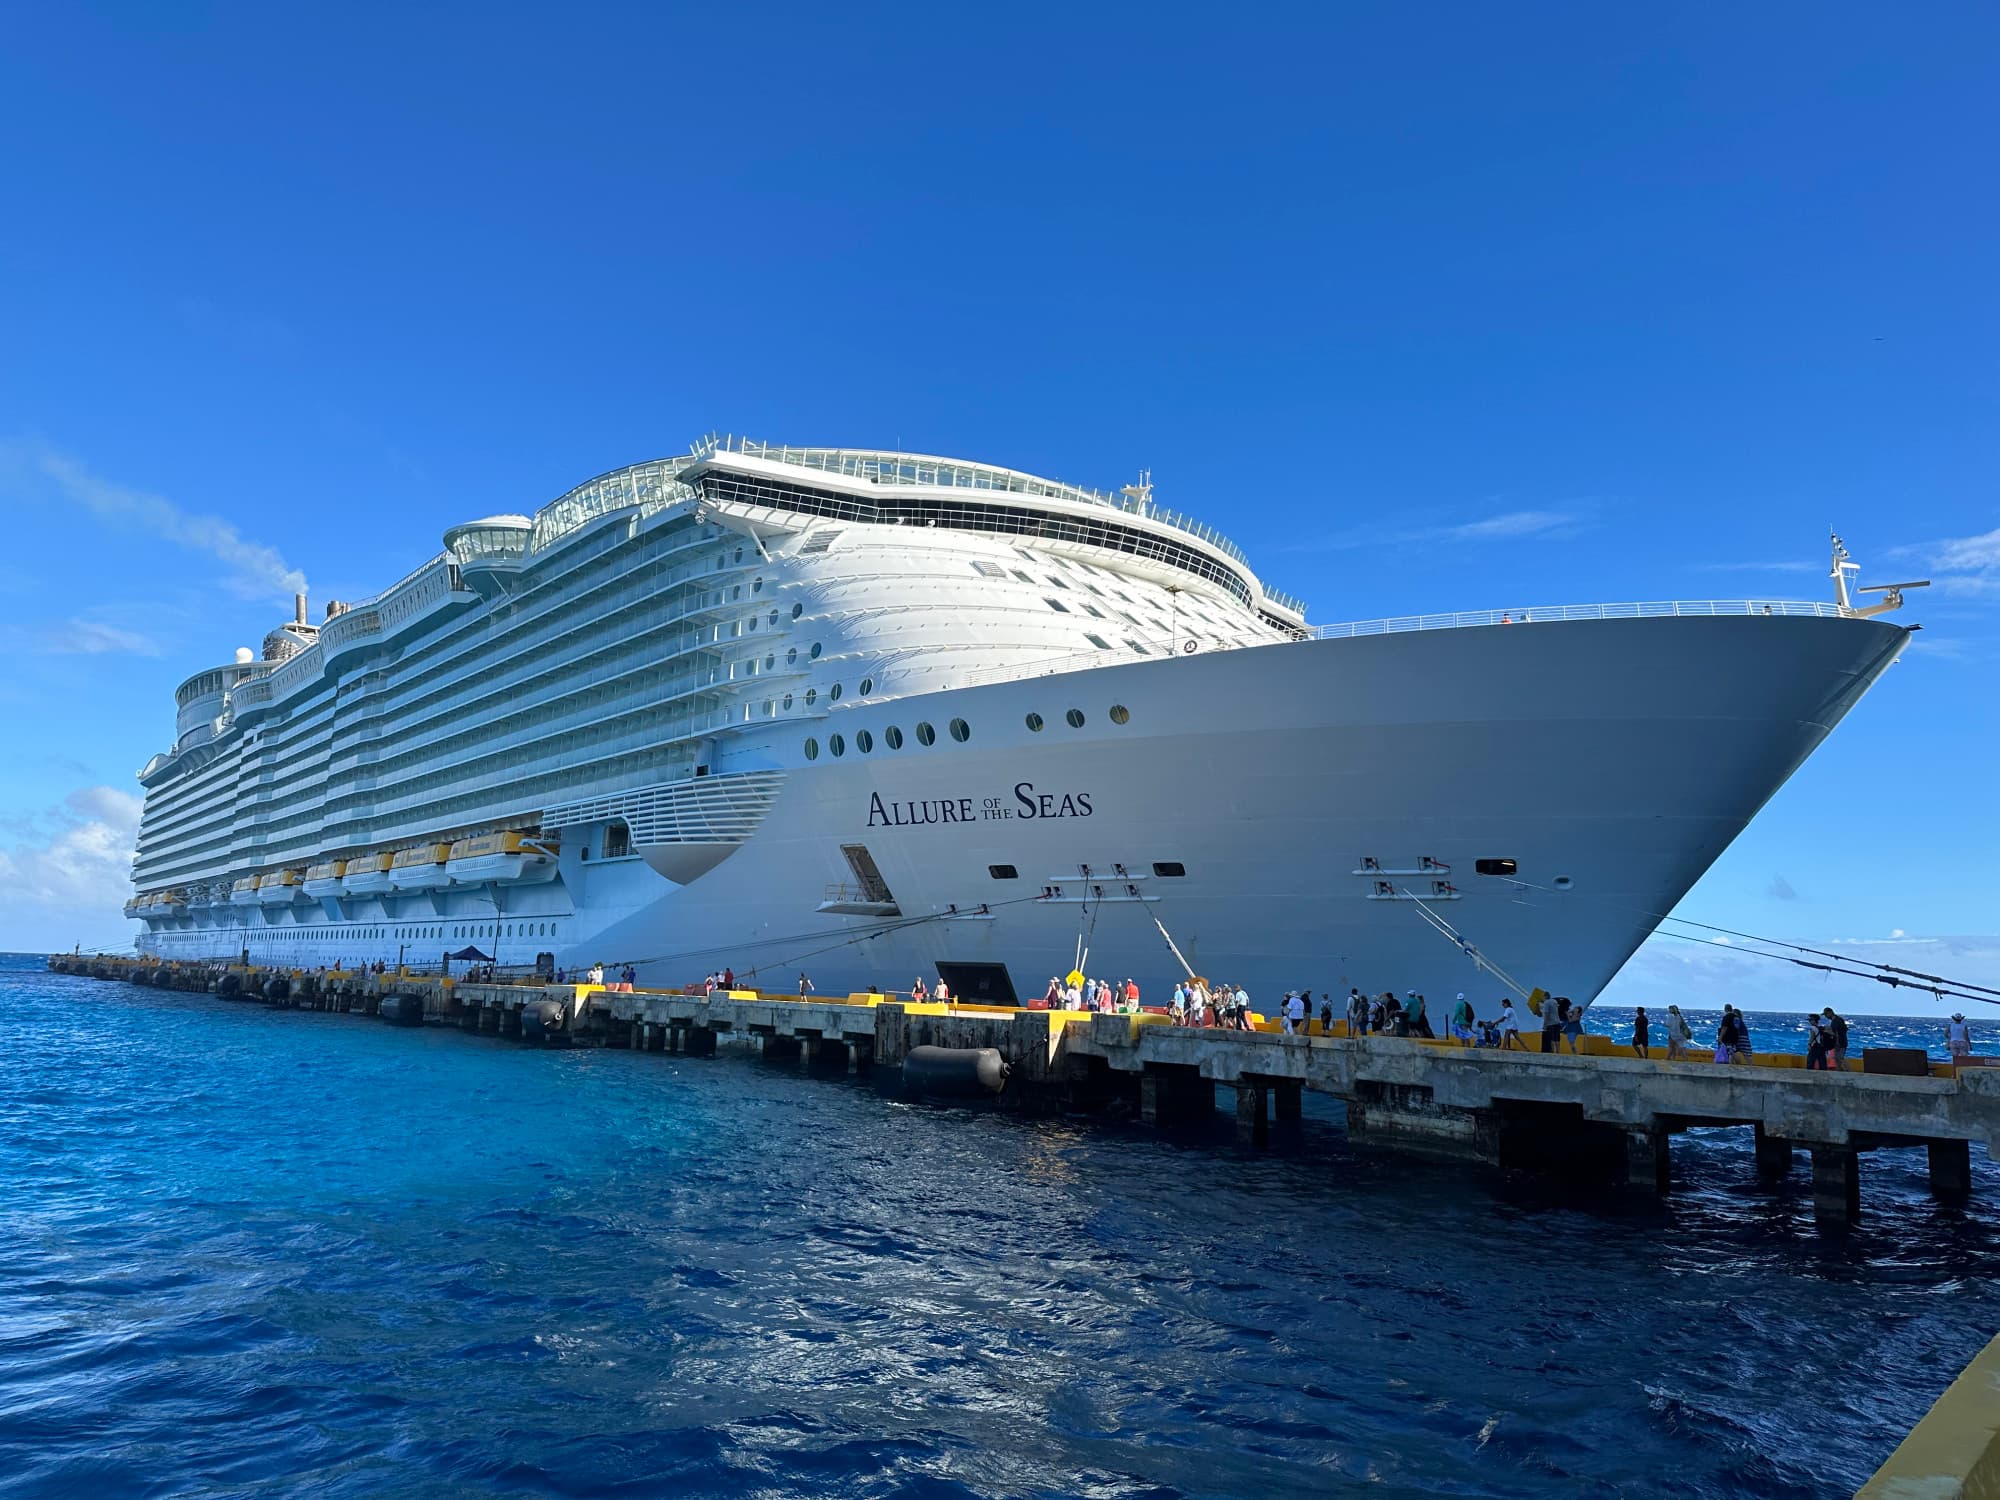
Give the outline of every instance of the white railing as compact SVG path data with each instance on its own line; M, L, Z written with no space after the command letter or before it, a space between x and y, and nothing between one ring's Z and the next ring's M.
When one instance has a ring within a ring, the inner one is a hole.
M1841 609L1831 602L1780 600L1727 600L1719 601L1676 601L1546 606L1409 616L1309 627L1306 638L1320 640L1437 629L1563 621L1600 620L1678 616L1775 616L1840 617Z
M1327 640L1425 630L1546 622L1687 616L1777 616L1839 618L1843 612L1832 602L1781 600L1677 601L1548 606L1424 615L1308 627L1294 640ZM1143 656L1129 649L1089 650L970 671L957 678L958 686L969 686L1061 674L1154 659L1178 658L1296 643L1292 640L1259 642L1251 645L1215 644L1205 637L1184 635L1172 641L1147 638L1140 642L1157 656Z

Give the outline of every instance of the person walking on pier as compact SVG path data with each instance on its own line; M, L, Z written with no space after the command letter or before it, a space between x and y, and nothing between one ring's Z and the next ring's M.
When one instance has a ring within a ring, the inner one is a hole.
M1808 1030L1808 1042L1806 1056L1806 1069L1816 1071L1827 1071L1831 1040L1827 1031L1822 1027L1820 1017L1809 1013L1806 1019Z
M1563 1033L1572 1055L1579 1055L1582 1024L1583 1007L1559 996L1559 1003L1563 1009Z
M1562 1026L1562 1002L1554 996L1545 996L1541 1003L1540 1013L1541 1027L1541 1053L1550 1054L1558 1052Z
M1847 1061L1848 1029L1846 1021L1829 1006L1822 1010L1822 1020L1831 1040L1831 1061L1834 1069L1844 1069Z
M1947 1048L1952 1062L1957 1062L1969 1056L1971 1049L1969 1027L1962 1013L1954 1013L1946 1029Z
M798 993L801 1000L805 999L808 995L814 992L814 987L807 974L802 969L798 976Z
M1632 1039L1632 1047L1635 1055L1643 1059L1650 1059L1650 1022L1644 1007L1637 1007L1635 1015Z
M1472 1046L1474 1039L1474 1009L1463 992L1457 992L1449 1022L1449 1030L1451 1037L1466 1046Z
M1676 1002L1668 1006L1668 1015L1666 1020L1667 1054L1668 1060L1683 1060L1686 1056L1686 1044L1691 1038L1691 1031Z
M1368 1028L1369 1002L1356 987L1351 987L1347 1002L1346 1011L1347 1033L1350 1039L1365 1034Z
M1304 1035L1306 1030L1307 1002L1302 995L1295 993L1288 998L1286 1010L1286 1030L1289 1035Z
M1510 997L1503 997L1498 1022L1501 1049L1506 1050L1526 1050L1520 1036L1517 1016Z

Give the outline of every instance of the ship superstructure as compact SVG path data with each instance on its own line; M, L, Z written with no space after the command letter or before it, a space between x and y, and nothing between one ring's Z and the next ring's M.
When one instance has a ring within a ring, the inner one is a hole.
M1897 654L1907 633L1840 604L1764 602L1516 611L1317 630L1217 532L1157 504L1146 482L1106 494L987 465L895 452L707 441L683 457L612 471L529 515L497 515L451 528L442 553L375 598L296 619L179 688L176 744L147 765L133 904L144 952L318 965L478 948L506 962L634 963L648 981L677 982L723 964L773 975L805 966L824 990L947 975L967 994L1022 999L1079 959L1157 982L1180 972L1164 934L1204 973L1267 988L1495 988L1430 920L1442 914L1510 973L1583 998L1596 994L1649 929Z

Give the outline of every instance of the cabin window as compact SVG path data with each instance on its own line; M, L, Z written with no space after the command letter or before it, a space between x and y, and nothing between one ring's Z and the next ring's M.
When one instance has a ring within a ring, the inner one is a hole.
M895 750L902 748L904 741L903 733L898 726L890 725L884 731L884 741L890 749Z
M916 727L916 736L921 745L928 747L935 742L935 731L932 725L925 721L920 721Z
M1123 704L1112 705L1109 711L1109 716L1114 723L1121 725L1128 724L1130 716L1129 711Z
M952 738L957 741L963 743L969 739L969 725L963 718L955 718L950 721L949 727Z
M1511 858L1480 858L1475 861L1475 870L1479 875L1512 876L1517 872L1517 861Z
M1176 861L1159 861L1153 863L1152 868L1154 875L1161 878L1178 878L1185 877L1186 871L1183 863Z
M1073 708L1066 712L1065 718L1067 723L1074 728L1082 728L1086 721L1084 713L1079 709Z
M808 761L815 760L819 752L819 746L816 738L808 737L804 743L804 754Z
M1041 715L1031 712L1024 717L1027 728L1032 732L1040 732L1044 727L1044 721Z
M993 864L988 866L990 877L996 880L1008 880L1019 879L1017 866L1011 864Z
M870 731L864 729L856 732L855 744L858 751L865 754L872 752L874 741Z

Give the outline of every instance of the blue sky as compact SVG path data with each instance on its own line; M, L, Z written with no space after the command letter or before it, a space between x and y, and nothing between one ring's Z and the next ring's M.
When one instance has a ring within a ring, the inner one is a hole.
M1974 7L1401 7L1068 8L240 7L16 7L0 61L0 603L0 947L120 938L99 907L129 828L133 770L170 738L172 685L276 623L297 572L319 599L373 592L428 555L454 520L535 506L602 469L679 450L709 428L793 441L894 445L985 459L1110 488L1151 467L1161 500L1221 525L1320 621L1524 603L1825 594L1825 531L1836 523L1876 581L1937 576L1912 609L1920 643L1687 900L1687 914L1804 940L1949 941L1958 972L2000 975L1993 775L2000 557L1995 431L1994 12ZM1654 953L1620 984L1632 996L1685 982L1720 956ZM1775 993L1793 974L1742 960L1727 971Z

